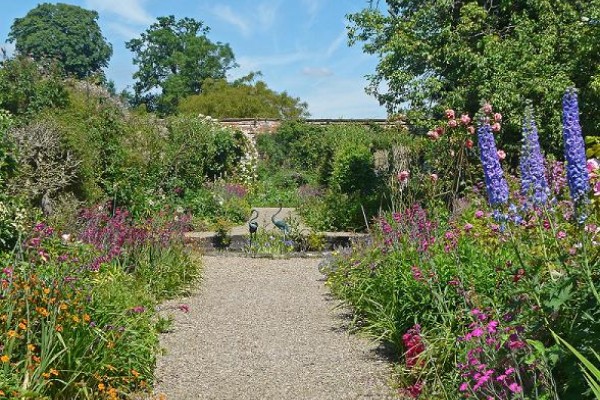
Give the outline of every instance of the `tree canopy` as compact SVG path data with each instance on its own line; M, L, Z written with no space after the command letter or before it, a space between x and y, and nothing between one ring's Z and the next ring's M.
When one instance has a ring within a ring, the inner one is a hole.
M386 0L387 11L381 10L378 2L360 12L349 15L349 37L351 44L363 43L364 52L378 56L379 61L368 88L391 113L410 109L415 112L439 114L446 106L473 113L478 109L482 100L488 100L505 115L504 141L515 144L519 133L525 100L530 99L538 106L537 113L541 123L542 139L547 150L557 150L562 145L560 137L560 101L565 88L572 85L579 89L582 108L582 122L586 131L591 133L600 131L600 0L569 0L560 2L547 0L520 1L504 0L495 1L479 0L454 1Z
M109 61L112 54L112 47L103 36L97 23L98 13L77 6L60 3L55 4L43 3L28 12L25 17L15 19L8 36L9 41L14 42L18 53L39 60L51 59L64 69L67 74L71 74L79 78L84 78L94 74L102 73L102 68L107 67Z
M203 92L198 95L193 95L181 100L178 110L183 113L209 115L216 118L269 118L294 119L308 116L307 104L299 99L289 96L286 92L278 93L269 88L266 83L260 80L253 82L256 75L253 73L230 84L223 79L207 79L204 83Z
M159 17L157 22L151 25L140 37L127 42L126 47L134 53L133 63L139 67L133 76L136 80L134 87L137 102L146 104L149 109L165 113L174 111L180 98L202 92L204 82L209 78L216 79L224 79L228 70L236 66L234 54L229 45L218 42L214 43L207 36L209 29L200 21L189 18L176 20L174 16Z

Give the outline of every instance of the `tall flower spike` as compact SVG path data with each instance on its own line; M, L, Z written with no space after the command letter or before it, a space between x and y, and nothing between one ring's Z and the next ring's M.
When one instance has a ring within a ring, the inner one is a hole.
M579 111L576 90L573 88L568 88L563 98L563 135L565 150L565 158L567 162L567 179L572 199L576 204L586 200L590 188L588 172L586 166L586 159L584 142L579 117Z
M503 171L498 156L495 141L489 122L480 122L477 132L478 136L478 143L480 151L480 156L484 173L485 182L489 201L493 207L498 206L507 202L509 195L509 190L508 185L503 175Z
M521 177L521 195L528 196L532 204L539 205L546 203L549 191L548 185L545 174L544 158L541 152L537 128L533 114L533 107L529 103L526 108L523 126L523 139L521 151L520 167Z

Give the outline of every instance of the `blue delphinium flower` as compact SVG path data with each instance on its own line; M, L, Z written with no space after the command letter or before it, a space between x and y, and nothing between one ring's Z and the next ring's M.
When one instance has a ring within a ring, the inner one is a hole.
M520 162L521 182L521 194L528 197L529 201L536 205L544 204L548 199L549 189L545 173L544 158L540 149L538 133L533 114L533 107L529 104L526 108L523 126L523 137Z
M489 122L485 121L478 127L477 133L478 135L478 143L480 151L480 156L484 173L485 182L488 195L488 200L493 207L500 206L508 201L509 193L508 185L503 175L503 171L500 163L495 142Z
M573 88L568 88L563 98L563 135L565 150L565 156L567 163L567 178L570 191L571 197L576 204L586 200L590 188L588 172L586 166L587 161L586 158L585 149L579 117L579 111L576 90Z

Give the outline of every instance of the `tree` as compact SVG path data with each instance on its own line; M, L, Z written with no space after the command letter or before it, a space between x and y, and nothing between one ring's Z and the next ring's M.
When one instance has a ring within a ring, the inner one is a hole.
M521 122L526 99L532 99L541 123L540 132L546 149L558 153L562 145L560 133L560 102L565 88L571 85L579 87L584 129L590 133L600 131L600 0L575 0L561 1L539 0L495 0L436 0L432 1L410 0L386 0L387 12L381 11L377 4L349 16L349 38L352 45L362 41L364 52L378 55L379 61L368 88L391 113L411 109L413 113L438 116L446 106L474 113L483 99L489 101L504 114L503 142L513 145L516 155Z
M109 61L112 54L112 47L103 36L97 23L98 13L77 6L59 3L55 4L43 3L28 12L25 17L15 19L8 36L9 42L16 42L16 49L19 54L30 56L36 60L53 59L64 69L65 73L74 75L78 78L83 78L98 74L102 75L102 68L107 67Z
M253 81L257 73L252 73L247 76L230 83L222 79L215 80L211 79L206 80L201 94L189 96L181 101L178 108L180 112L188 114L200 114L207 115L217 118L264 118L295 119L309 116L307 109L308 105L297 98L289 96L286 92L278 93L269 88L264 81Z
M158 22L151 25L141 36L126 43L126 47L135 54L132 62L140 68L132 76L137 80L134 89L138 103L144 103L151 110L167 113L174 111L180 98L202 92L204 82L209 78L216 79L224 79L228 70L236 66L234 55L228 44L214 43L206 36L210 29L201 22L190 18L176 20L174 16L158 17Z

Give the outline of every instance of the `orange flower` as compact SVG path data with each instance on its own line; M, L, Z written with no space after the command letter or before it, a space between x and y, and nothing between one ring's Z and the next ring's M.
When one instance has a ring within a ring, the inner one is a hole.
M86 322L90 322L91 321L91 317L87 314L84 314L83 316L83 320Z
M112 400L117 400L118 398L118 393L116 389L114 388L110 388L108 391L109 399Z
M43 291L45 295L46 293L46 295L50 293L50 289L48 288L44 288Z
M64 310L63 311L67 309L68 308L67 304L63 303L60 305L60 310Z
M9 330L7 333L8 337L13 338L17 336L17 335L16 331L13 330Z
M46 379L49 379L50 378L50 374L48 373L42 373L42 377Z
M56 369L52 368L51 368L49 372L51 372L49 373L55 376L58 376L59 374L59 373Z
M133 370L132 368L131 373L135 378L138 378L140 375L141 374L134 369Z
M27 347L30 352L36 351L35 350L35 346L32 344L28 344Z
M102 392L103 391L105 390L105 385L103 383L99 383L98 386L98 390Z
M0 361L3 363L8 363L10 361L10 357L7 355L3 355L0 357Z
M39 363L41 360L41 358L37 356L33 355L32 354L32 358L34 362Z
M22 330L26 330L27 326L22 322L20 323L19 323L18 327Z
M63 330L63 329L62 325L57 325L55 329L57 332L62 332Z
M44 317L47 317L49 314L48 310L46 308L42 307L37 307L36 310L38 313Z
M79 323L80 321L79 317L75 315L75 316L72 317L72 319L75 323Z

